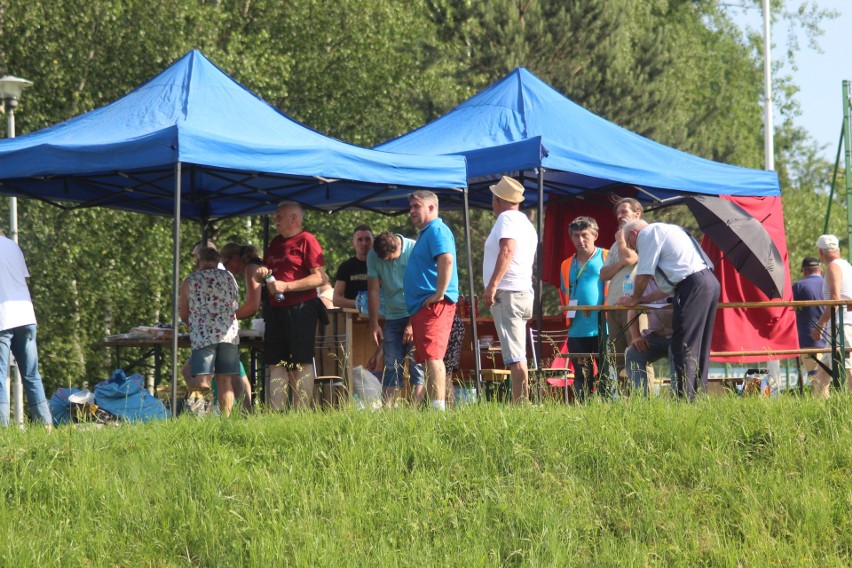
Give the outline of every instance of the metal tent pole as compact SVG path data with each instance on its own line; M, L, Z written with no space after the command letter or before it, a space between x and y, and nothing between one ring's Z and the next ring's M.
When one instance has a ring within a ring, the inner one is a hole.
M173 418L176 414L177 408L177 386L179 365L178 360L178 341L180 320L178 310L180 280L180 240L181 208L181 164L179 160L175 165L175 188L173 234L173 284L172 307L172 323L173 327L172 340L171 387L171 411Z
M481 362L480 357L476 316L477 307L474 298L475 293L472 260L472 255L471 232L469 210L469 187L464 187L463 192L464 206L463 210L466 235L466 248L468 264L468 282L469 288L471 328L472 340L472 348L474 355L474 370L476 382L477 396L477 400L482 400L483 395L481 373Z
M852 132L850 129L852 116L850 118L850 94L849 90L850 82L846 79L843 83L842 95L843 99L843 129L845 134L844 139L845 171L846 173L845 178L847 213L847 258L852 260L852 252L849 248L849 245L852 241L852 210L849 209L852 207L852 178L849 174L852 163Z
M539 165L538 172L538 187L537 220L536 220L538 239L536 257L537 267L535 281L535 311L537 332L537 345L532 345L531 348L536 350L536 361L541 361L542 347L543 313L543 287L542 283L543 261L543 220L544 210L543 206L544 192L544 168ZM543 375L539 372L538 391L539 400L543 399L543 387L540 380Z

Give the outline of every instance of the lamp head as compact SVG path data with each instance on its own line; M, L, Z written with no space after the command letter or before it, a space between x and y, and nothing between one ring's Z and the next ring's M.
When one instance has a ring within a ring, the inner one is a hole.
M14 106L25 88L32 86L33 83L24 79L12 76L5 76L0 79L0 99L1 99L7 102L16 101L11 105Z

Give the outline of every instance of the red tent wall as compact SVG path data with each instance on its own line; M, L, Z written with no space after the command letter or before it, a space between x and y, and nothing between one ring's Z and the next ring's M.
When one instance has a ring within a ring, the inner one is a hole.
M713 351L777 350L799 349L794 310L790 308L724 308L718 310L712 345ZM559 286L559 274L562 261L575 252L568 233L568 223L577 216L586 215L596 219L600 227L600 235L596 245L607 248L612 245L617 223L611 207L581 200L548 204L546 208L543 244L543 266L542 281ZM774 240L784 261L785 281L782 300L792 300L792 293L781 197L744 197L720 196L736 203L761 222ZM705 237L701 243L716 266L715 273L721 284L721 302L747 302L768 301L767 297L750 282L742 278L732 265L722 257L721 251ZM794 357L790 355L773 357L762 355L750 357L715 358L714 360L746 363Z
M799 349L794 310L788 307L778 308L724 308L718 310L712 343L712 351L776 350ZM778 248L784 262L785 284L782 292L784 301L792 301L792 290L781 197L747 197L719 196L734 202L760 221L769 233ZM720 302L747 302L768 301L766 295L750 282L741 277L730 263L722 257L721 251L706 236L702 240L702 246L716 265L715 273L722 287ZM789 358L793 355L765 356L712 358L719 361L750 362Z

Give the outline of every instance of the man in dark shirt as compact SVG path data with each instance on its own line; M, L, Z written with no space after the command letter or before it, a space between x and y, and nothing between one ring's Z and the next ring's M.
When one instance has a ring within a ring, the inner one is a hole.
M341 264L336 273L333 297L333 303L335 307L356 308L355 300L359 292L367 292L367 256L373 245L373 233L368 225L359 225L354 230L352 244L356 254Z
M823 300L822 290L824 281L820 261L813 257L805 257L802 263L802 274L803 278L794 283L792 287L794 301ZM796 318L799 343L801 348L825 348L827 344L824 339L814 340L811 336L812 330L825 309L823 306L796 307ZM817 364L814 358L807 356L800 356L801 364L809 377L816 373Z

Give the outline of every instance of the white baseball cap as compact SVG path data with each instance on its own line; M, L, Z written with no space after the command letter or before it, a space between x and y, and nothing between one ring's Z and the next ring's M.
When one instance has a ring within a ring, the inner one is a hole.
M833 235L827 234L819 237L817 241L817 249L825 251L835 251L839 250L839 242L837 237Z

